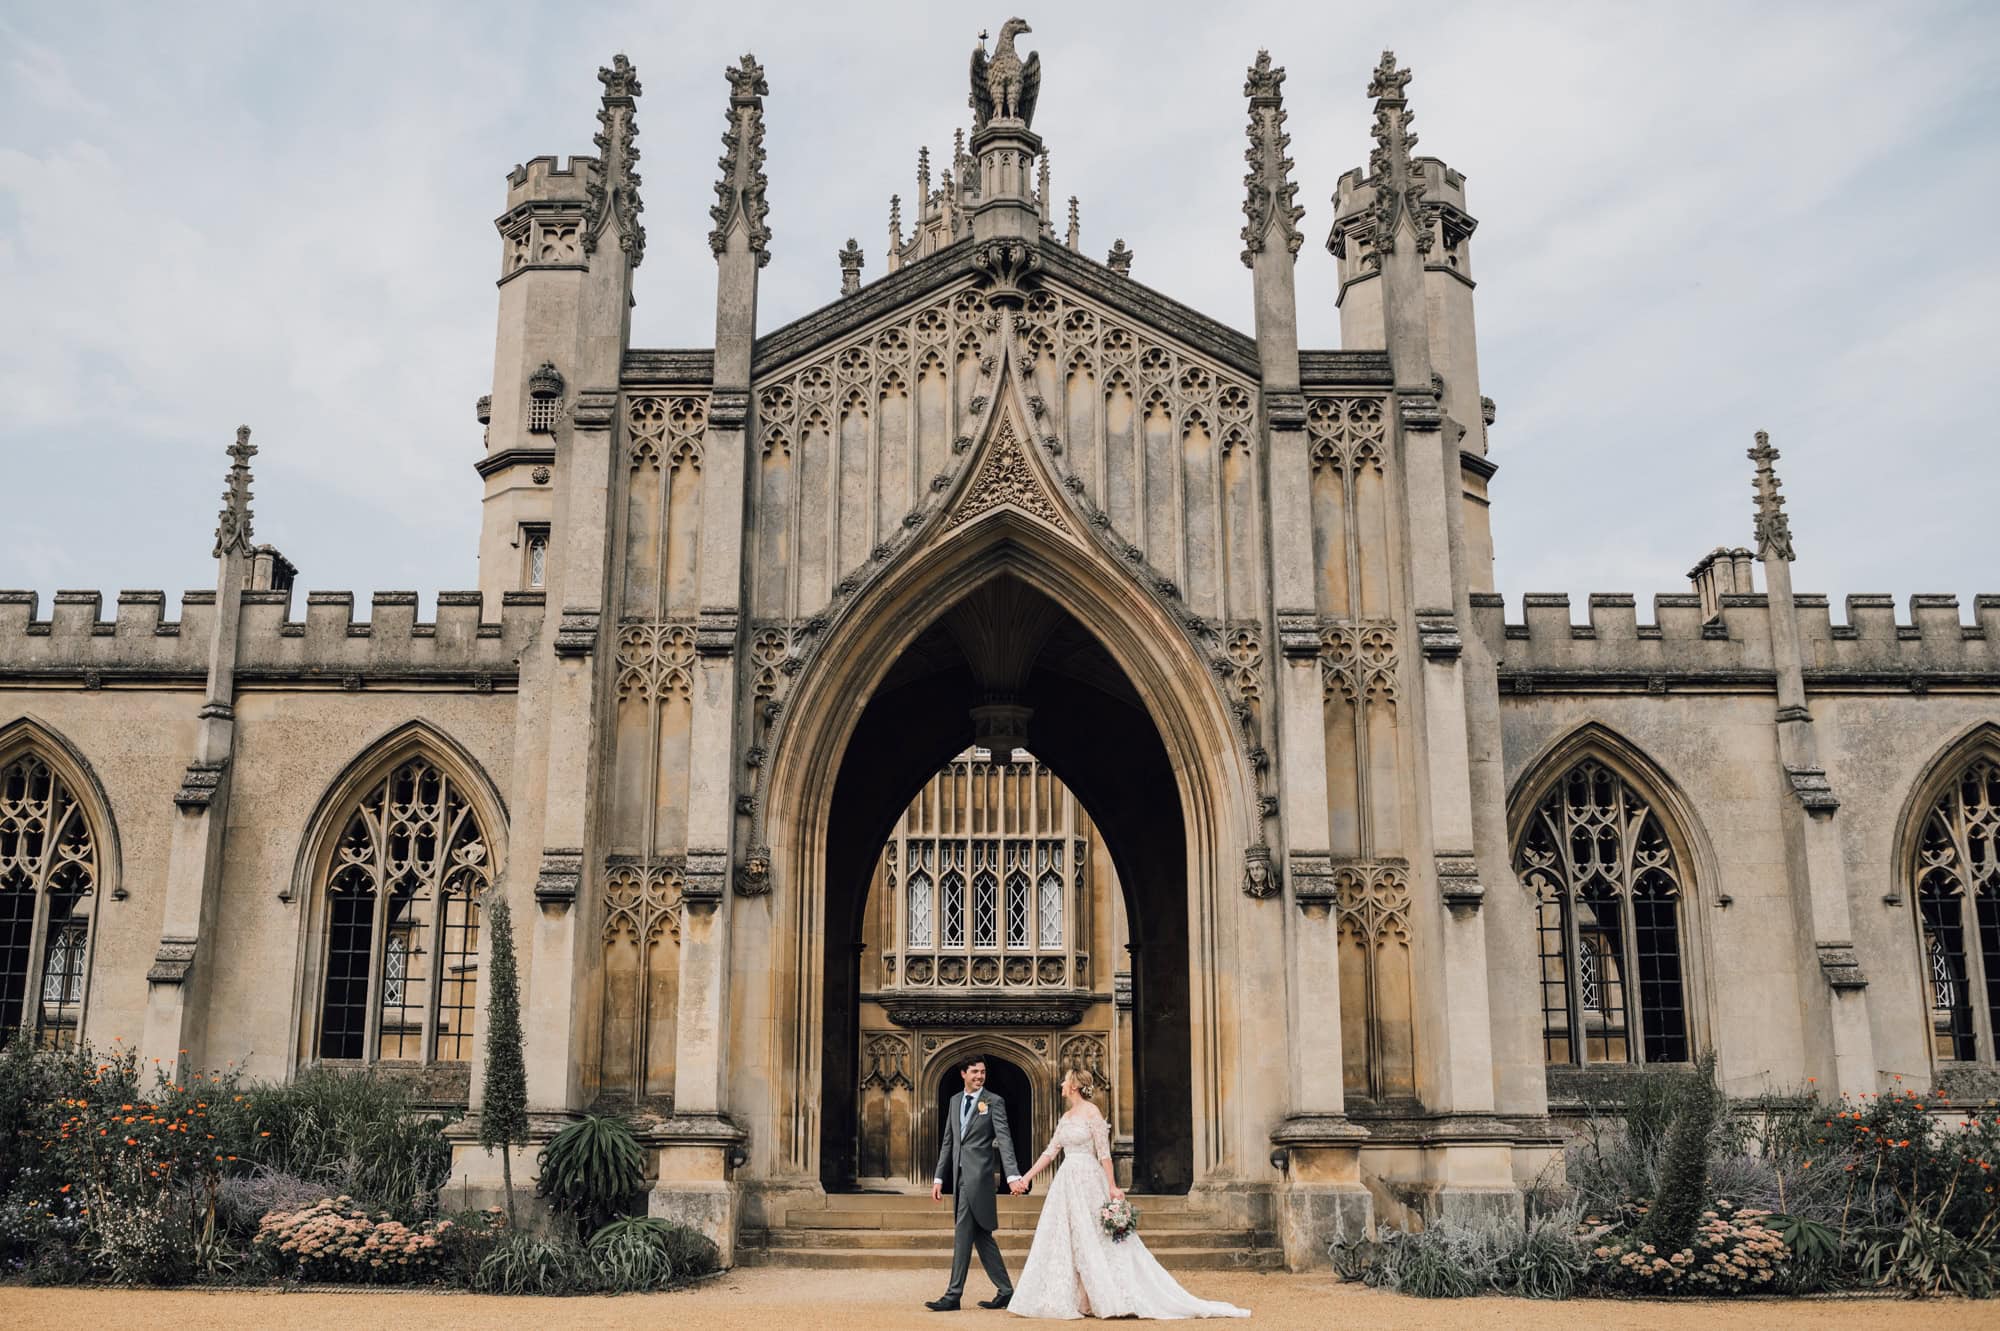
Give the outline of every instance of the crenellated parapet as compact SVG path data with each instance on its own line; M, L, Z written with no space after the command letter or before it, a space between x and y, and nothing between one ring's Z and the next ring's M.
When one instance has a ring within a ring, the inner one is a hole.
M1645 689L1661 693L1680 685L1772 687L1776 672L1769 598L1765 594L1722 593L1712 615L1698 594L1663 594L1653 597L1649 621L1641 622L1635 597L1627 593L1590 595L1585 618L1577 623L1567 594L1529 594L1522 598L1522 621L1509 623L1501 595L1476 592L1472 598L1473 626L1497 659L1502 692ZM1834 621L1828 597L1804 593L1793 597L1807 689L1878 688L1919 691L1956 686L2000 687L2000 594L1975 597L1971 623L1963 621L1958 597L1947 595L1910 596L1906 616L1899 619L1894 597L1855 594L1845 598L1843 621Z
M512 686L519 676L519 659L539 635L544 609L541 591L505 594L497 621L484 620L479 592L440 592L434 619L419 621L416 592L374 593L368 617L357 621L351 591L311 592L305 598L304 619L292 620L290 592L249 590L242 593L236 674L238 685L325 683L351 689L402 683L453 684L482 689ZM97 591L58 591L45 619L35 592L0 590L0 685L74 680L87 689L127 684L199 684L206 676L217 607L215 592L184 592L177 617L168 618L165 593L155 590L120 591L110 618Z

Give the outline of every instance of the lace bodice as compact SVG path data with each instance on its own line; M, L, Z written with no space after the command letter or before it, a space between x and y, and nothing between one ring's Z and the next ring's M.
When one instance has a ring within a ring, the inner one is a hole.
M1093 1163L1112 1159L1108 1122L1100 1115L1094 1113L1083 1117L1064 1116L1058 1119L1055 1131L1042 1159L1049 1160L1061 1154L1065 1164L1079 1160Z

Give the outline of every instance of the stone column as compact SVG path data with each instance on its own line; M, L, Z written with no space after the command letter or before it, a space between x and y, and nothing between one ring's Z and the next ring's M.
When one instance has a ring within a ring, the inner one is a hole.
M1808 1064L1830 1093L1857 1096L1875 1090L1876 1068L1866 1001L1867 982L1854 948L1846 862L1837 821L1839 802L1821 763L1803 682L1803 662L1790 571L1794 550L1773 465L1780 455L1761 431L1748 455L1755 465L1757 559L1764 564L1777 692L1776 728L1777 752L1789 800L1783 820L1789 882L1800 945L1809 950L1798 967L1808 1036Z
M213 955L214 924L222 888L223 850L232 773L234 674L238 657L242 595L248 586L253 556L250 459L258 452L245 425L228 451L231 460L213 555L219 562L215 612L209 644L206 695L199 710L195 752L173 801L178 809L170 838L161 939L150 971L140 1054L175 1078L204 1067L207 1011L213 971L223 960Z
M1311 508L1312 478L1298 350L1294 269L1302 239L1282 95L1285 71L1260 50L1243 87L1249 110L1243 263L1251 270L1266 433L1271 576L1278 657L1276 710L1277 778L1284 819L1286 1010L1290 1071L1288 1114L1272 1132L1273 1160L1284 1170L1278 1222L1288 1265L1296 1271L1326 1265L1329 1242L1364 1236L1372 1221L1371 1201L1359 1178L1359 1146L1366 1134L1345 1119L1337 916L1331 867L1324 721Z
M687 865L681 938L673 1117L661 1126L657 1181L649 1212L696 1226L718 1243L725 1263L732 1260L739 1197L732 1176L745 1134L727 1116L729 931L738 756L738 715L745 587L744 539L752 422L750 389L760 269L769 261L761 99L769 92L761 65L747 54L724 74L731 87L714 229L709 237L718 265L714 372L703 449L697 662L691 730Z

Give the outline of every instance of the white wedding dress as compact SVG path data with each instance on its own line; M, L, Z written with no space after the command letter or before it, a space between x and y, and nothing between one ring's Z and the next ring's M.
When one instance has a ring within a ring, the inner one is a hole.
M1226 1303L1201 1300L1187 1293L1159 1264L1136 1233L1116 1243L1103 1230L1098 1211L1110 1200L1102 1162L1111 1159L1108 1126L1100 1113L1090 1112L1087 1118L1062 1116L1043 1159L1064 1156L1047 1191L1032 1246L1008 1307L1014 1314L1033 1318L1128 1317L1167 1319L1250 1316L1249 1311Z

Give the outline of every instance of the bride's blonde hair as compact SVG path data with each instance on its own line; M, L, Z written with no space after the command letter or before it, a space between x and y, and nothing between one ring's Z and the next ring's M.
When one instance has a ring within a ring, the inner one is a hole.
M1087 1069L1072 1069L1068 1074L1075 1091L1085 1100L1094 1100L1096 1088L1093 1074Z

